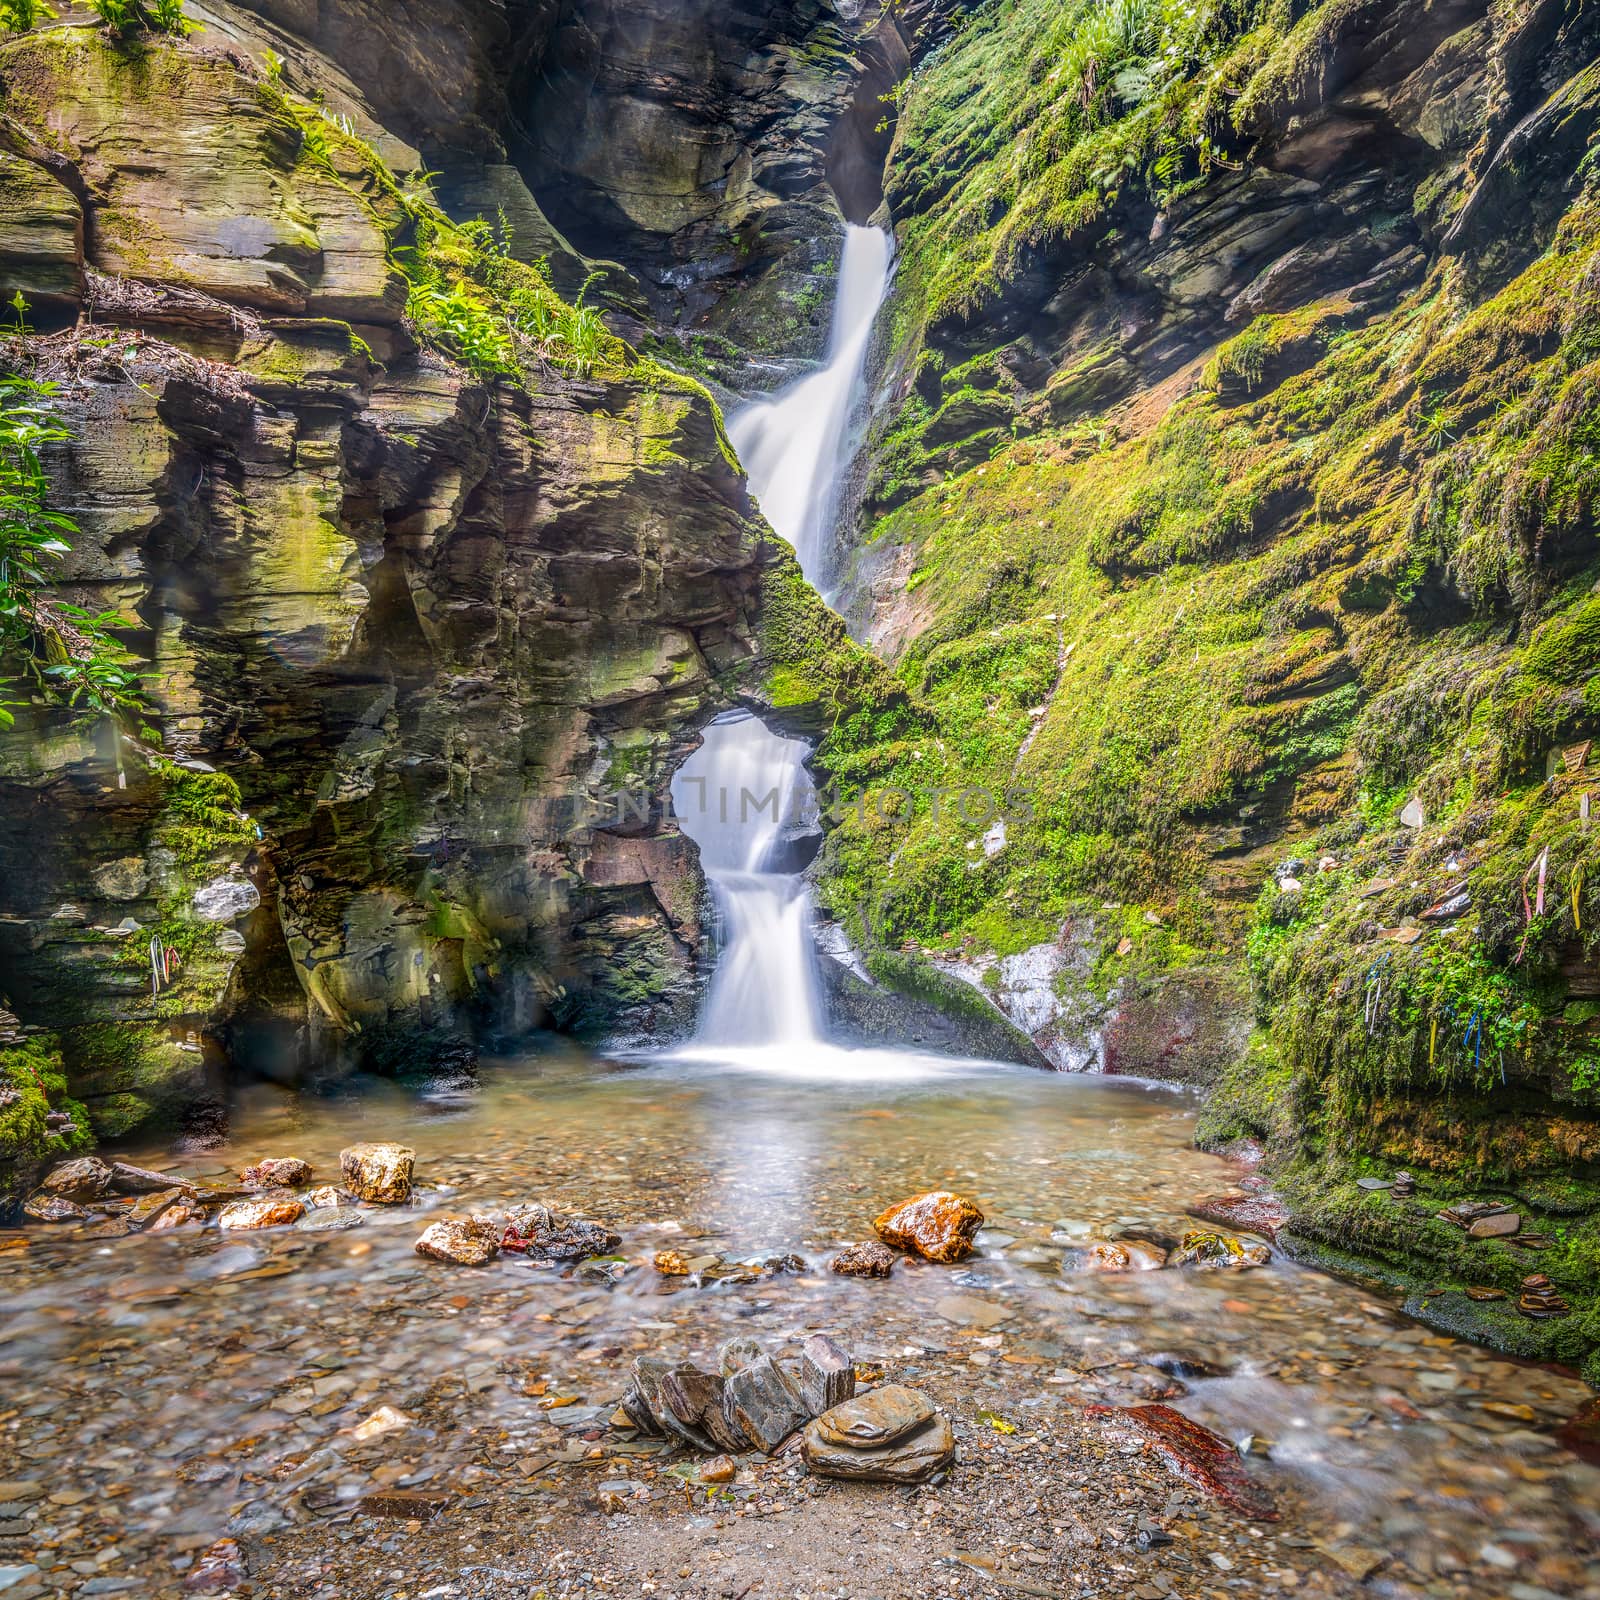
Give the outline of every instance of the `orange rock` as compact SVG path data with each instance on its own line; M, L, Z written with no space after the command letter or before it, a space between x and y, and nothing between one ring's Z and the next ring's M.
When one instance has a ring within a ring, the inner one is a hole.
M920 1195L887 1210L874 1220L874 1230L887 1244L941 1263L959 1261L971 1252L973 1237L984 1222L984 1214L973 1199L947 1191L935 1191Z
M300 1201L293 1199L264 1198L237 1202L225 1207L217 1217L218 1229L229 1231L288 1226L299 1220L306 1210Z

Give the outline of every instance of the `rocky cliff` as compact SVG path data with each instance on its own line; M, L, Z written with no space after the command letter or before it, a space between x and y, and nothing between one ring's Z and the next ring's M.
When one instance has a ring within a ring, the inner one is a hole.
M891 798L843 813L820 862L823 901L869 945L911 949L986 991L1059 1062L1213 1084L1207 1138L1267 1153L1302 1246L1352 1250L1418 1287L1469 1282L1511 1291L1536 1268L1589 1307L1600 1240L1600 877L1593 825L1597 587L1594 290L1600 221L1591 150L1600 122L1595 19L1576 4L1334 0L1195 9L995 0L919 68L903 95L886 190L901 249L866 496L846 597L858 633L890 662L902 701L834 728L820 761L838 780ZM1547 1324L1493 1312L1456 1290L1429 1310L1527 1351L1580 1359L1600 1341L1596 1310ZM1518 1205L1533 1246L1480 1249L1433 1215L1447 1199L1483 1193ZM1424 1199L1400 1206L1376 1188L1405 1167Z

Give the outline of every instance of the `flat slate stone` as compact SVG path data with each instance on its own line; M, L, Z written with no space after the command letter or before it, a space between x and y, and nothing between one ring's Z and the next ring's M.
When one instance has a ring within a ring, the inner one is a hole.
M1521 1229L1521 1218L1517 1212L1504 1212L1482 1216L1471 1222L1467 1230L1470 1237L1477 1238L1505 1237L1516 1234Z
M807 1338L802 1346L800 1381L801 1394L809 1414L816 1416L854 1397L856 1384L853 1364L849 1355L838 1343L826 1335L818 1334Z
M725 1414L738 1426L753 1445L769 1454L791 1433L807 1421L808 1414L801 1398L780 1368L768 1357L763 1357L738 1370L726 1379L724 1395Z
M867 1449L891 1444L925 1425L935 1414L935 1406L925 1394L901 1385L885 1385L833 1408L817 1419L818 1436L830 1445L848 1448Z
M952 1464L955 1456L955 1439L949 1419L935 1412L919 1429L887 1445L866 1449L832 1443L822 1433L823 1418L808 1425L803 1438L803 1458L808 1469L817 1476L860 1481L919 1483Z

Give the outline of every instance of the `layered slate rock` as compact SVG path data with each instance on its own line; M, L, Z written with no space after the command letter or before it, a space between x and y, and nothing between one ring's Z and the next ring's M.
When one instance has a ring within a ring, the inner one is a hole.
M955 1458L955 1438L950 1422L921 1392L889 1384L828 1411L807 1426L803 1438L803 1460L810 1471L822 1477L910 1484L922 1482L950 1466Z

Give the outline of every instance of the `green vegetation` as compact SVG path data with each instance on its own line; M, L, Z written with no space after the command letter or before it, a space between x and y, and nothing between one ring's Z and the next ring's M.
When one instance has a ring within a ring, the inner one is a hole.
M67 1097L67 1082L55 1040L47 1036L38 1036L0 1050L0 1197L9 1194L38 1166L85 1148L94 1142L83 1107ZM46 1119L52 1112L64 1114L68 1124L53 1131Z
M110 631L122 620L114 611L95 615L50 593L51 569L70 553L79 531L72 519L48 505L49 487L40 452L71 437L53 409L54 388L16 376L0 376L0 664L16 666L47 699L125 724L136 724L141 701L140 678ZM13 708L0 703L0 727L13 721Z
M0 25L12 32L25 32L42 22L54 19L57 12L44 0L0 0Z
M114 36L128 37L141 33L160 33L184 37L195 27L184 15L181 0L86 0Z

